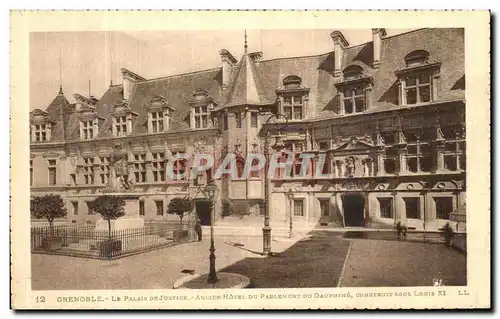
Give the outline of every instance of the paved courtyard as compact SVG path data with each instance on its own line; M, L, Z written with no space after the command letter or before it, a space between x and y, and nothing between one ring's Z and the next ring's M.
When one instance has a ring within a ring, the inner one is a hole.
M264 257L257 254L262 248L262 238L257 236L217 236L216 241L216 266L219 271L240 273L251 278L253 287L258 288L289 287L312 287L363 286L399 286L432 285L432 278L441 278L446 285L461 285L466 283L466 256L442 245L365 239L343 239L340 232L313 232L310 240L297 242L283 241L273 241L273 250L278 255L273 257ZM205 237L203 241L183 244L111 261L96 260L61 256L32 254L32 288L36 290L55 289L170 289L177 279L185 275L182 271L187 270L202 273L208 271L209 240Z

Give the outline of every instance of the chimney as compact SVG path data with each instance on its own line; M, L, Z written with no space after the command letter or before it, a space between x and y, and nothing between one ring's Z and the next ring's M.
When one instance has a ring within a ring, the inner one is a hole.
M330 35L334 43L334 59L335 63L334 68L334 77L336 77L337 78L341 76L342 72L342 64L344 49L350 46L348 42L340 31L333 31Z
M380 64L381 46L381 40L387 35L386 30L385 28L372 28L373 44L373 63L372 67L374 68L378 68Z
M221 58L222 70L222 86L223 90L227 88L229 84L232 68L236 63L237 61L234 57L228 50L224 49L223 49L219 51L219 53Z
M135 84L135 83L139 82L146 81L146 79L125 68L121 69L123 84L123 99L128 101L130 99L130 95Z

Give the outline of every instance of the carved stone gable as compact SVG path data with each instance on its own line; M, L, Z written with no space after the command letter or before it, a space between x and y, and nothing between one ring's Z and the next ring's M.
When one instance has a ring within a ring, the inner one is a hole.
M374 145L366 141L358 139L357 137L352 137L348 140L350 141L345 142L339 146L336 150L337 151L349 151L364 150L368 150L372 149L373 146Z

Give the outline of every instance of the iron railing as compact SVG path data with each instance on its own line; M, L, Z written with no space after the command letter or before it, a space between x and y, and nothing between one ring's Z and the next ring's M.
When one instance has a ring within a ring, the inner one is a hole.
M97 230L93 225L85 224L74 224L56 225L52 227L31 227L31 252L36 253L42 253L101 259L114 259L129 255L164 247L172 246L177 244L194 241L196 237L193 221L187 220L182 222L150 221L145 222L144 227L116 230L112 230L111 234L107 230Z

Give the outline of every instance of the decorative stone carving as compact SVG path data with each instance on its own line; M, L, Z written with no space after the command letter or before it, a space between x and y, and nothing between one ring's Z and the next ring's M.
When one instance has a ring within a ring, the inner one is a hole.
M349 177L353 177L355 173L356 168L355 161L356 161L354 157L352 156L345 158L346 165L345 163L346 171L346 175Z

